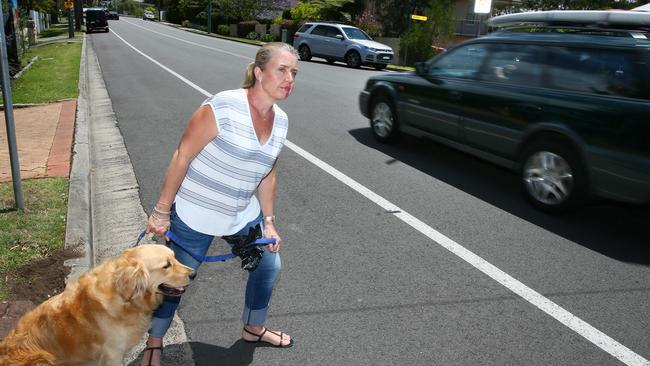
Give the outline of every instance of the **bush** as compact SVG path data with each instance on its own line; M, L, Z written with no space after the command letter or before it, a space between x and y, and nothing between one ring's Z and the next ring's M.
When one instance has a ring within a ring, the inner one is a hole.
M369 35L372 37L378 37L382 35L382 25L377 18L376 14L372 10L366 9L360 16L355 19L354 25L362 29Z
M223 24L221 24L217 26L217 33L221 35L228 36L230 32L230 28L229 25Z
M254 32L250 32L246 35L246 39L255 40L256 40L260 39L260 35L256 32L252 31Z
M269 33L270 34L265 34L260 37L260 41L265 42L272 42L276 41L276 37L273 35Z
M188 28L190 23L189 20L184 20L181 22L181 26L187 28Z
M405 65L412 65L416 62L425 61L434 55L434 51L431 46L432 44L432 36L429 28L420 24L414 24L408 32L401 37L400 42L400 53L406 54Z
M321 19L320 12L320 8L313 4L308 3L298 2L298 4L290 10L291 16L292 19L300 23L310 20L315 21Z

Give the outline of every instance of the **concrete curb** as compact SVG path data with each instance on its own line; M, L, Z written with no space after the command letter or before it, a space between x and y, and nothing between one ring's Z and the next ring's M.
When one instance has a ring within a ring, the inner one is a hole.
M78 103L73 165L70 180L70 189L68 215L68 226L66 230L66 248L73 248L83 253L82 258L66 261L66 265L72 265L70 279L79 276L94 266L134 245L138 235L145 226L147 216L142 207L139 196L139 187L118 124L101 72L98 60L92 46L92 38L84 37L79 83L80 93ZM180 347L172 347L165 354L165 361L170 364L185 365L193 364L192 352L187 339L182 321L176 315L171 327L165 338L165 344L180 344ZM128 353L125 360L127 364L135 363L144 346L144 337L139 345Z
M66 282L78 277L89 270L92 266L92 236L91 229L89 175L88 118L87 74L86 49L86 40L84 36L80 65L79 88L80 92L77 102L77 108L72 163L69 182L69 193L65 242L65 248L74 250L82 256L65 261L64 265L70 267L70 273Z

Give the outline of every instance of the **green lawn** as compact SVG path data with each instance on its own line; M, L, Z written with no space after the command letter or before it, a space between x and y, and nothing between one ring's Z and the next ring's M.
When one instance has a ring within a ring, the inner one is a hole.
M68 194L68 178L44 178L42 179L31 179L22 181L22 187L24 199L25 212L20 212L15 210L13 187L11 182L0 183L0 273L2 280L0 284L0 300L5 300L8 296L5 280L6 274L14 272L17 268L35 260L47 257L55 250L63 248L65 235Z
M34 56L38 56L36 62L16 80L12 84L12 95L14 103L31 103L35 104L79 97L78 84L81 50L81 42L58 42L30 49L23 56L23 60L31 60Z

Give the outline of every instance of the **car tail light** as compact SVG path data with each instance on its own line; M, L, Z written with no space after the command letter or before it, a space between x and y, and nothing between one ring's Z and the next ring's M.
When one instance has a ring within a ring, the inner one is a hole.
M293 36L294 38L298 38L300 35L297 33L296 32Z

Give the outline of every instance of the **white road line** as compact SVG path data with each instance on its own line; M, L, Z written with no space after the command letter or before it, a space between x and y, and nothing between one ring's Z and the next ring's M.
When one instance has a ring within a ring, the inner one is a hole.
M423 222L374 192L288 140L284 144L296 153L334 177L387 211L394 212L395 216L432 240L538 308L614 357L628 365L639 366L650 366L650 361L641 356L599 330L574 315L516 279ZM188 80L137 49L130 44L121 37L115 34L119 38L126 44L140 54L208 97L212 95Z
M226 51L216 48L204 45L190 41L166 34L156 31L150 29L136 24L129 21L125 21L127 23L145 30L151 32L170 38L183 42L196 46L222 53L241 58L248 60L254 60L250 57Z
M171 74L175 76L196 90L203 94L207 96L211 96L211 94L197 85L193 83L181 75L163 65L151 57L136 48L120 36L113 30L110 31L127 45L140 54L152 62Z

